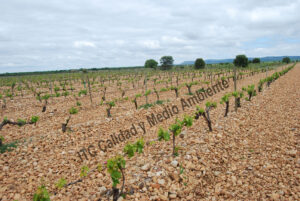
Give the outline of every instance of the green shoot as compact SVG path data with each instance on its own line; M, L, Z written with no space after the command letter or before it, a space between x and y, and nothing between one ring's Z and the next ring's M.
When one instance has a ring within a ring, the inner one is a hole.
M125 168L125 165L126 163L123 157L121 156L117 156L113 158L112 158L107 161L107 169L111 177L113 184L113 186L115 189L118 183L119 185L120 181L119 181L122 175L121 170Z
M178 156L180 154L178 152L180 148L179 146L175 146L174 151L174 156Z
M164 130L161 128L160 128L158 132L158 139L159 141L163 140L168 141L170 140L170 133L168 131Z
M47 100L51 97L49 96L51 95L47 94L43 96L42 97L43 100Z
M79 98L83 93L83 95L87 95L87 90L80 90L78 94Z
M72 114L77 114L78 112L77 108L73 107L70 109L69 108L69 113Z
M144 139L142 138L138 140L135 144L136 148L137 148L137 152L139 153L143 153L144 143L145 145Z
M180 134L181 132L182 126L181 125L181 121L180 123L177 119L177 123L173 124L169 127L169 129L173 134L174 135L176 136Z
M206 102L206 104L205 104L207 108L211 108L210 107L214 108L218 105L217 104L216 102L208 102L210 101Z
M136 94L135 97L138 98L142 96L141 94Z
M253 96L257 96L256 95L255 85L253 83L252 85L248 85L248 87L247 88L243 87L242 89L248 93L249 97L245 99L248 101L251 101L251 99Z
M223 103L229 102L229 98L231 97L231 94L225 94L221 99L220 104L225 104Z
M43 184L40 188L39 186L38 189L34 195L33 200L34 201L50 201L50 197L48 192L45 186Z
M133 144L127 143L124 148L123 151L127 154L129 158L133 157L135 152L136 152L136 146Z
M102 165L100 164L98 164L97 168L98 172L101 172L103 169Z
M185 115L182 121L181 120L181 124L182 126L191 127L193 123L193 118L191 116Z
M62 178L56 183L56 187L59 189L63 188L67 183L67 181L63 178Z
M108 101L108 105L111 107L114 107L115 106L115 102L114 101L110 101L109 103Z
M30 122L32 123L36 123L39 119L39 117L37 116L32 116Z
M88 172L89 172L89 168L86 166L84 166L81 168L80 177L84 177L87 176Z
M18 126L20 126L20 127L26 124L26 120L22 119L18 119L17 122Z
M151 94L151 90L147 90L144 95L147 96Z
M142 153L143 153L143 150L145 142L144 142L143 138L142 138L137 141L137 142L133 144L129 143L126 144L123 150L125 154L126 153L127 154L129 158L133 157L135 152Z

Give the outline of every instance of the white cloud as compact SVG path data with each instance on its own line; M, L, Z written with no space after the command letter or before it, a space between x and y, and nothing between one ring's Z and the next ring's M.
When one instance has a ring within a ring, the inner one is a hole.
M87 47L96 47L94 43L87 41L76 41L73 43L74 47L78 48Z
M162 40L161 38L162 42L163 42L170 45L170 44L175 45L182 45L187 43L187 41L185 41L185 40L175 36L162 36Z
M140 44L144 47L150 49L159 49L160 47L160 42L155 40L147 40L145 41L141 41Z
M126 42L123 40L116 40L115 43L117 46L124 46Z

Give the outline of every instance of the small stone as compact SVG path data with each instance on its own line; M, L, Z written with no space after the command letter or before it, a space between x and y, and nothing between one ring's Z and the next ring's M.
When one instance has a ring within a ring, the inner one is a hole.
M187 169L194 169L195 167L195 166L192 162L188 162L186 166Z
M178 163L179 162L175 160L171 162L171 164L173 167L177 167Z
M105 186L101 186L99 189L100 195L104 195L106 191L107 190Z
M168 200L168 198L167 197L163 195L159 195L159 198L162 200Z
M130 187L129 194L132 195L134 194L134 188Z
M291 156L292 157L296 157L297 153L297 150L289 150L291 151L287 151L287 154Z
M154 188L159 189L160 187L160 185L158 184L151 184L151 187Z
M234 185L236 185L237 178L235 177L237 176L231 176L231 179Z
M275 200L280 200L280 195L276 193L273 193L271 196L272 199Z
M144 183L142 181L139 185L139 189L143 189L144 185Z
M172 180L179 181L179 177L178 174L172 173L170 173L169 176Z
M147 176L150 177L156 176L154 175L156 174L150 171L148 173L147 171Z
M180 138L184 138L184 136L185 136L187 131L185 130L181 132L180 137Z
M158 179L158 184L163 185L165 184L165 180L163 179Z
M160 172L156 172L156 176L160 176L163 175L163 171L158 171Z
M167 164L171 163L171 160L169 159L168 158L165 162L165 164Z
M176 193L171 193L170 195L169 193L169 198L174 199L178 196L177 195Z
M14 197L15 200L19 200L21 197L21 195L20 194L16 194Z
M157 200L159 198L156 196L152 196L151 195L150 200Z
M270 164L267 164L265 167L267 170L272 169L274 167Z
M215 171L214 174L216 176L220 175L220 172L219 171Z
M148 164L150 163L146 164L140 168L144 171L149 171L150 169L150 164Z

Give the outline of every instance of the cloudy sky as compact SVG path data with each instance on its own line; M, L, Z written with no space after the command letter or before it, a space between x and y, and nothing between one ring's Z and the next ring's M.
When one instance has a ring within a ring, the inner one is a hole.
M194 60L199 57L206 59L232 58L241 53L253 57L291 55L300 55L300 0L209 0L104 0L51 0L47 1L39 0L2 0L0 8L0 73L78 68L126 66L132 66L143 65L146 59L152 58L158 60L163 55L172 55L177 64L187 60Z

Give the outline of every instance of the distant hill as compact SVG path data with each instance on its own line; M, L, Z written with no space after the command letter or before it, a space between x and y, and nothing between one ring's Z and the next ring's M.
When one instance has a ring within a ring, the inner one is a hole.
M232 63L234 59L232 58L230 59L209 59L205 60L206 64L210 64L223 63ZM282 58L287 57L285 56L268 56L266 57L260 57L261 62L265 62L278 61L282 61ZM195 61L185 61L180 65L190 65L194 64ZM300 60L300 56L289 56L288 57L292 58L290 59L292 60ZM251 60L254 58L250 57L247 59Z

